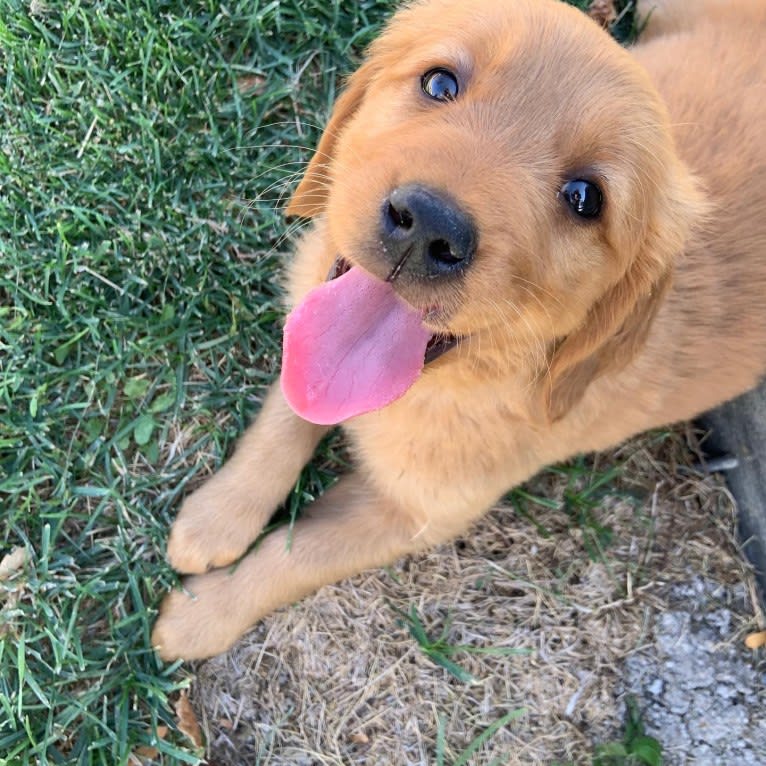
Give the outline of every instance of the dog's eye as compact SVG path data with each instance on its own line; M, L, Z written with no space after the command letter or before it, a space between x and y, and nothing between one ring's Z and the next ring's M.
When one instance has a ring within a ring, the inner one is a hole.
M564 182L559 193L571 210L580 217L590 219L598 217L601 211L603 197L601 191L597 185L584 179L575 179Z
M445 102L452 101L457 97L459 89L456 76L448 70L443 68L437 68L428 71L423 76L421 80L421 86L424 93L434 100Z

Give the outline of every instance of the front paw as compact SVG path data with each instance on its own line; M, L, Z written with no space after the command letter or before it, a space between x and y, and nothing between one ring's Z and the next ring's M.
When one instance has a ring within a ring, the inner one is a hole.
M185 578L183 591L175 590L169 593L162 602L160 613L152 633L152 644L164 661L202 659L226 652L250 626L250 622L246 619L242 595L237 593L233 577L225 571L216 571L208 574Z
M187 574L200 574L216 568L228 566L241 557L260 530L262 522L241 496L241 487L231 487L217 475L185 500L171 529L167 550L168 560L176 571Z

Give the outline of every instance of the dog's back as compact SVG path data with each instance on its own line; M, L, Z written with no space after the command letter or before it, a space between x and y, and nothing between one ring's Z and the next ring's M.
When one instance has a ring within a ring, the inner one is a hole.
M732 4L708 0L706 12L688 14L688 3L668 2L658 8L641 43L633 52L652 77L668 108L680 156L700 180L710 207L708 216L676 265L673 292L661 311L650 344L664 358L673 377L688 380L689 385L678 388L666 404L668 411L691 415L755 384L766 371L766 311L762 308L766 287L766 145L762 135L766 120L766 3L756 2ZM702 378L708 384L704 387L690 385Z

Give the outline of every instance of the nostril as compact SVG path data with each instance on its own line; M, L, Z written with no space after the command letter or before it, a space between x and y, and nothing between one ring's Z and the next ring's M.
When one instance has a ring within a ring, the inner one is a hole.
M412 214L405 208L397 209L393 204L389 202L388 207L388 214L389 218L396 228L408 230L412 227L414 222Z
M462 274L472 260L476 250L477 231L469 214L445 192L416 184L406 184L393 189L380 206L379 228L382 256L393 269L390 276L390 282L404 274L413 279L449 277Z
M445 239L438 239L431 242L428 246L428 256L434 261L440 262L445 265L455 265L464 259L455 254L451 245Z

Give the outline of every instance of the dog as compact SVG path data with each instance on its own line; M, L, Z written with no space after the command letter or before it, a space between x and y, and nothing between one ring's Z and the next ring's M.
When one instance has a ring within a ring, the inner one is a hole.
M267 394L261 412L221 471L185 500L169 534L168 561L186 577L183 589L166 595L151 639L164 660L204 658L223 652L264 615L327 584L461 535L507 491L545 466L581 452L606 449L639 432L694 416L756 385L766 370L766 148L761 131L766 123L766 4L761 0L649 0L638 7L648 22L639 44L627 51L582 12L555 0L417 0L396 13L342 93L286 213L311 220L287 273L289 306L281 380ZM294 527L290 547L285 527L266 535L253 552L243 555L290 490L324 432L342 422L357 466L310 506Z

